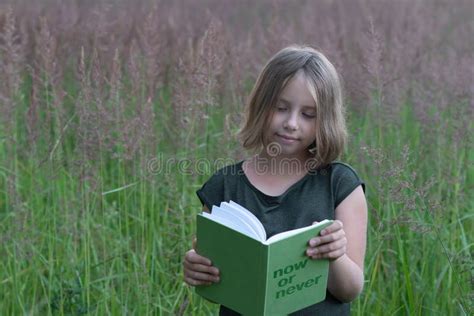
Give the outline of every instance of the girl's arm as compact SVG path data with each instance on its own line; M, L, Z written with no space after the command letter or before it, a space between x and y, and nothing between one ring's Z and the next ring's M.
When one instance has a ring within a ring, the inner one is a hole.
M367 203L361 186L359 186L340 203L335 211L335 222L321 232L320 236L311 239L307 254L313 258L330 258L330 264L328 282L328 289L332 295L341 301L345 302L349 302L356 298L362 291L364 282L364 261L366 246L367 220Z

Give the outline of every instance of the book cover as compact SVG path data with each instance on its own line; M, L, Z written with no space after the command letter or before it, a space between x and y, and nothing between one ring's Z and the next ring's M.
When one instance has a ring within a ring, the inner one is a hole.
M196 286L196 293L212 301L219 303L244 315L285 315L314 304L325 299L329 264L328 260L316 260L308 258L305 253L309 240L332 222L327 220L318 224L296 230L289 236L278 239L277 235L271 237L274 241L268 244L255 236L251 237L237 230L235 226L231 228L199 213L197 219L197 252L201 255L210 259L215 267L220 269L220 282L207 286Z

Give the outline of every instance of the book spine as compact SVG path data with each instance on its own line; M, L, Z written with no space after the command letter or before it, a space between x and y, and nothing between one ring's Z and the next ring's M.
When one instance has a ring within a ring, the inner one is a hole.
M263 310L261 314L265 316L270 314L269 313L269 290L270 274L271 272L269 267L270 259L270 251L271 247L268 245L262 245L263 247L262 252L263 266L262 268L264 277L263 280L264 284L263 287L263 297L262 302Z

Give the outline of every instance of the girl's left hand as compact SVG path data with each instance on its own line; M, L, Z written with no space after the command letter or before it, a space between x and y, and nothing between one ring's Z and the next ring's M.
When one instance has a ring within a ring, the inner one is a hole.
M306 254L313 259L326 258L331 260L335 260L342 256L346 253L346 249L347 241L343 227L343 223L339 220L335 220L332 224L321 231L319 236L310 239L308 243L309 247L307 249Z

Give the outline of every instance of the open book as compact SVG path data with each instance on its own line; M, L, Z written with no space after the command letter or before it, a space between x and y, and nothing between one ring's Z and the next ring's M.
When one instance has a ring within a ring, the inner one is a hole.
M210 259L215 267L220 269L220 282L207 286L196 286L196 293L212 301L219 303L244 315L285 315L321 301L325 299L329 264L328 260L319 259L315 260L308 257L305 253L310 239L318 234L324 228L331 224L332 220L325 220L316 224L280 233L267 239L265 230L262 224L255 215L237 203L232 201L221 203L219 207L213 205L211 214L204 212L197 215L197 252L201 255Z

